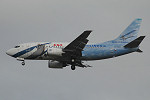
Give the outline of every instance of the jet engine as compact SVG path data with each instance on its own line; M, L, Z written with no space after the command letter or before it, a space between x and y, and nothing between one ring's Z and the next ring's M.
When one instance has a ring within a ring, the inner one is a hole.
M57 48L52 48L54 49L48 48L47 54L50 56L62 56L62 54L65 53L61 50L63 49Z
M61 68L65 67L63 63L56 61L50 61L49 59L48 63L48 67L51 68Z

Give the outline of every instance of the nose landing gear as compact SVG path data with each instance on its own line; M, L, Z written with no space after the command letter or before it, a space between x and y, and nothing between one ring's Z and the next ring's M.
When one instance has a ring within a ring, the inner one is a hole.
M25 65L25 61L24 60L21 64L24 66Z
M21 65L22 63L23 67L25 65L25 61L24 58L21 58L17 57L18 62L19 61L22 61Z

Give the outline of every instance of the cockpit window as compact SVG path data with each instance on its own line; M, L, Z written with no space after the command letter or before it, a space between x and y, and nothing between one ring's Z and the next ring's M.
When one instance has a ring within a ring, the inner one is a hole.
M21 46L15 46L15 48L19 48Z

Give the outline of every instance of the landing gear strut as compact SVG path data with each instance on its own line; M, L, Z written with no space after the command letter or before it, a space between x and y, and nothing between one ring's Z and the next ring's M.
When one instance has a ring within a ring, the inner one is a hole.
M24 66L25 65L25 61L24 60L21 64Z
M76 66L75 68L75 59L72 59L71 61L72 65L71 63L71 69L74 70L75 70Z

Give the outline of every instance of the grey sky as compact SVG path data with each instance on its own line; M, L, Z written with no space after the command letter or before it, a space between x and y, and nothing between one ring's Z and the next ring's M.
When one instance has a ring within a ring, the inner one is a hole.
M0 42L1 49L0 56L0 99L3 100L73 100L150 100L150 70L149 53L150 49L149 45L150 41L149 39L150 27L150 14L149 12L150 8L149 3L150 5L150 0L0 0L0 35L1 33ZM128 55L112 59L97 61L89 62L85 62L95 67L90 68L78 68L74 71L71 70L70 67L65 68L62 70L48 69L47 61L26 61L26 66L22 67L21 63L10 57L5 54L5 50L9 49L17 44L28 42L41 41L71 41L79 35L85 30L89 29L94 30L89 37L90 42L102 42L113 39L120 35L121 33L135 18L142 18L143 20L139 35L145 35L147 36L141 44L141 48L145 53L135 53Z

